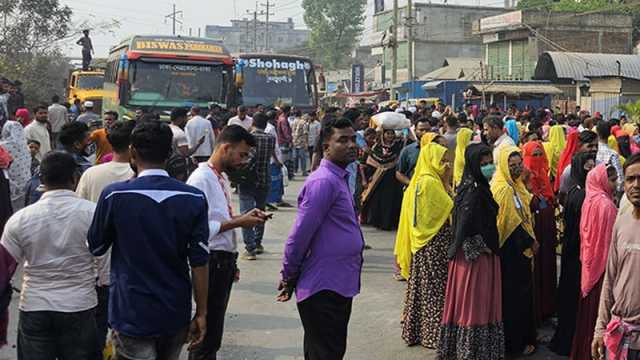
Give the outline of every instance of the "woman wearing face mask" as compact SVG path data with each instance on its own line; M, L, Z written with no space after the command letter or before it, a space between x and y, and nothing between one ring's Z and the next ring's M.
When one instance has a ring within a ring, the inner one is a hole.
M596 152L585 152L574 155L571 165L571 178L573 185L569 190L566 199L563 215L565 229L562 243L561 272L558 289L557 305L558 325L550 345L550 349L557 354L563 356L569 356L576 326L577 307L580 291L580 221L585 195L585 183L588 172L595 166Z
M530 210L531 196L522 180L523 164L522 156L519 147L507 146L501 149L497 170L490 186L495 200L499 206L497 221L497 226L499 233L499 239L502 279L502 303L506 353L516 355L529 355L535 352L536 334L533 321L532 257L537 250L538 245L535 239L532 214Z
M553 315L555 311L555 298L557 273L556 256L557 234L555 216L554 195L549 177L549 163L543 145L537 141L531 141L524 145L523 150L524 166L528 173L527 181L528 187L533 196L531 203L531 210L534 217L534 226L535 236L541 247L535 257L534 274L535 323L538 327L545 320Z
M605 267L617 212L613 197L617 183L617 175L614 167L602 163L589 172L586 179L586 196L583 204L580 225L580 260L581 264L580 297L577 310L576 332L573 341L571 353L571 360L591 359L591 346L597 315Z
M400 153L403 147L403 141L397 138L394 130L384 130L382 134L379 142L374 145L367 159L367 165L376 169L363 192L362 197L362 212L367 215L365 223L382 230L392 230L397 228L401 205L403 185L395 178L395 172Z
M450 168L446 147L437 142L441 137L423 136L418 160L414 174L404 194L402 215L394 253L396 254L402 276L408 279L408 284L402 326L402 338L409 345L419 344L428 348L436 348L440 339L440 330L447 277L447 250L451 242L452 236L449 220L453 206L453 202L447 190L447 186L450 182Z
M497 221L498 205L494 200L490 189L489 182L495 169L490 148L483 144L470 144L465 153L465 161L464 174L456 195L453 216L454 239L448 250L449 266L441 333L438 354L438 359L504 359L504 333L502 319L502 294Z

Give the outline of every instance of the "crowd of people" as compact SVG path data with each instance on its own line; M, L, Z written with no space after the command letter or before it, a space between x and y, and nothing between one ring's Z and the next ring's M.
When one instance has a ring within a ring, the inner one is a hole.
M288 301L295 295L304 333L305 359L343 359L353 298L359 293L365 243L360 227L367 224L383 231L395 230L394 280L407 282L400 337L408 344L435 349L440 359L494 359L531 355L544 343L555 353L577 359L640 359L640 298L632 277L638 261L640 213L640 144L637 125L627 118L607 119L583 111L566 115L548 110L466 106L459 113L446 106L421 103L410 109L372 105L304 111L287 106L225 109L174 108L164 122L159 115L139 111L130 119L120 119L117 112L94 113L92 102L84 102L77 116L54 95L52 104L35 106L33 122L27 109L19 108L3 122L0 143L0 267L0 346L6 345L11 280L19 265L23 266L17 349L19 359L100 359L105 348L114 349L119 359L176 359L187 340L190 359L214 359L222 343L225 315L234 282L239 280L238 257L251 262L263 253L264 230L272 211L291 206L282 199L287 182L298 175L306 179L299 193L295 223L285 242L278 301ZM374 115L391 111L404 114L411 124L408 128L384 128ZM556 333L550 339L539 336L538 329L551 323ZM240 207L234 210L231 198L237 192ZM241 235L245 250L237 251Z

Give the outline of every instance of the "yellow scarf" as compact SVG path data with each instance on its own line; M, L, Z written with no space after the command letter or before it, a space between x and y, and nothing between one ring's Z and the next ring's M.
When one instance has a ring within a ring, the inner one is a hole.
M413 176L409 185L404 193L400 218L394 252L403 277L408 280L410 267L413 255L427 244L436 235L450 215L453 208L453 202L442 182L441 177L445 172L445 167L441 162L447 150L444 146L431 142L435 136L424 135L421 141L421 150Z
M558 163L561 155L564 149L566 144L566 140L564 130L561 125L555 125L550 128L549 137L549 141L544 143L543 144L545 152L549 161L550 173L551 176L555 176L556 174Z
M608 141L608 146L617 153L620 154L618 143L616 138L613 134L609 136Z
M472 138L473 131L467 128L461 128L458 132L456 139L456 144L454 164L453 174L454 180L454 187L457 187L461 181L465 164L465 151Z
M497 225L499 233L499 244L502 247L507 239L520 224L530 236L535 239L535 234L533 228L533 218L530 209L531 196L521 178L514 182L511 177L509 170L508 161L510 155L514 153L522 154L519 148L512 146L506 146L501 149L497 170L491 183L491 190L495 200L499 206L499 211L497 219Z

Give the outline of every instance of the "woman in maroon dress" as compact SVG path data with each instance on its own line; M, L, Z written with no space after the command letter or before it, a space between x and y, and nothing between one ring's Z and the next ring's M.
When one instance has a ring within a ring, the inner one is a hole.
M438 359L474 359L487 360L504 358L504 332L502 320L502 292L500 259L498 255L499 248L497 223L498 205L493 198L488 181L492 176L493 162L490 148L482 144L472 144L466 149L464 173L454 203L454 239L448 250L449 267L438 355Z

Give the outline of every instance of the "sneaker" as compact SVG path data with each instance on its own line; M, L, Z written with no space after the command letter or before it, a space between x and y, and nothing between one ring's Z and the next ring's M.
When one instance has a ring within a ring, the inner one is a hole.
M277 204L277 206L285 208L290 208L294 207L290 204L284 201L281 201L281 202Z
M264 247L260 244L258 244L256 248L256 254L263 254L264 252Z
M242 255L242 259L245 260L254 261L252 260L257 260L256 254L253 252L245 251Z
M275 205L268 203L267 202L265 206L266 210L271 211L277 211L278 209Z

